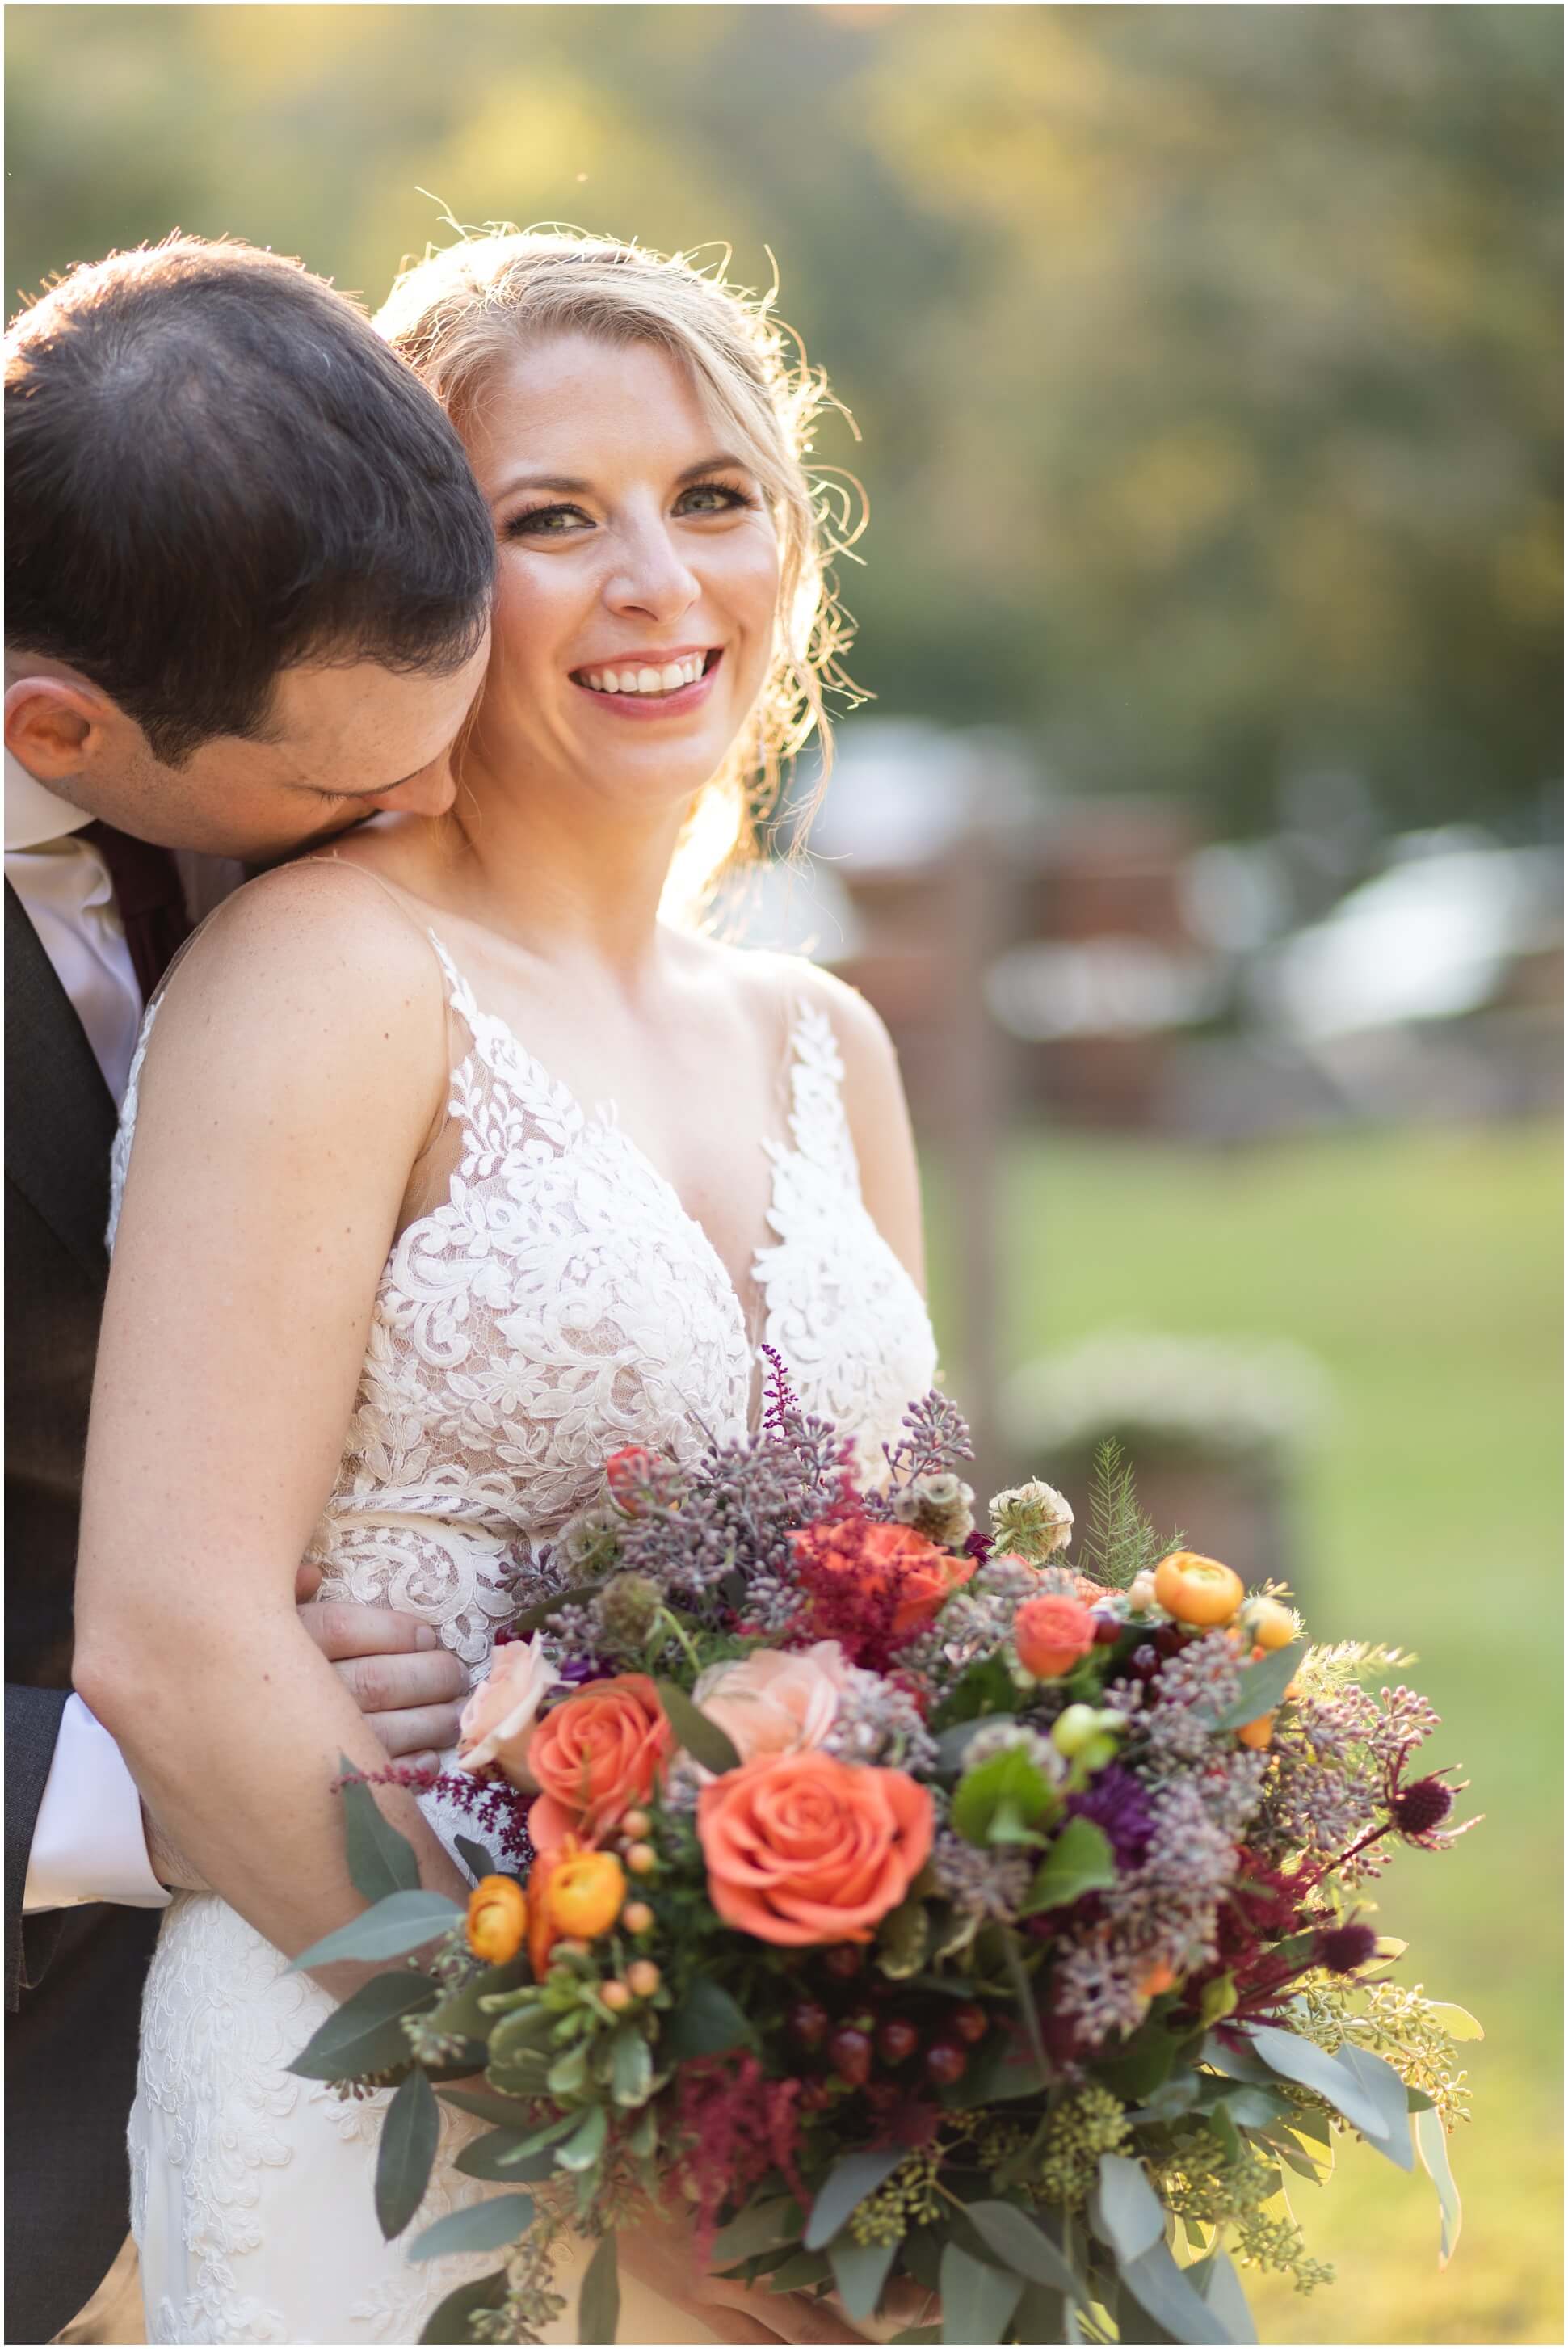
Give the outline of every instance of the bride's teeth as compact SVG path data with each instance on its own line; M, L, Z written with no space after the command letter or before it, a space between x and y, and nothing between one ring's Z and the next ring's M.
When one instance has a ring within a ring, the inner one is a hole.
M655 667L650 665L630 669L585 670L578 673L583 683L593 691L604 693L670 694L700 679L705 673L707 656L698 654Z
M660 672L651 667L643 667L636 672L636 689L644 693L653 693L660 690Z
M668 692L676 690L689 681L688 669L689 664L672 662L665 667L660 673L660 684L662 691Z

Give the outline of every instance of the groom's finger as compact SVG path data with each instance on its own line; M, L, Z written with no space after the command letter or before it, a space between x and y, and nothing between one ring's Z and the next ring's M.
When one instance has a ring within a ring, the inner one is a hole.
M412 1763L435 1762L441 1752L449 1751L458 1743L459 1706L455 1703L370 1713L365 1717L391 1759Z
M417 1617L381 1607L331 1600L298 1605L300 1620L328 1661L338 1663L349 1659L421 1651L445 1653L435 1630Z
M468 1693L467 1673L459 1660L442 1648L434 1651L356 1656L336 1663L335 1668L363 1713L374 1715L418 1708L449 1708L460 1702Z

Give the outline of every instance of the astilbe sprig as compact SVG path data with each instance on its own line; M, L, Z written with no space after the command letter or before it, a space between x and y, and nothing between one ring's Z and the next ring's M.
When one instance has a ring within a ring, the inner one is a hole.
M799 2127L798 2103L803 2083L796 2079L768 2079L757 2057L748 2051L737 2055L720 2055L683 2064L676 2076L677 2174L694 2207L694 2258L698 2268L706 2265L726 2202L743 2207L752 2189L769 2169L778 2168L801 2205L809 2208L812 2198L800 2179L797 2164Z

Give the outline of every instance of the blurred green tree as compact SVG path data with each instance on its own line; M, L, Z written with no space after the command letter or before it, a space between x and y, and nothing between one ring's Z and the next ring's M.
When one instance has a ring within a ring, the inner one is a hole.
M1359 771L1395 822L1522 813L1560 767L1560 14L1542 7L12 7L8 12L8 285L19 297L69 261L181 227L272 243L377 300L400 258L458 221L564 219L665 246L735 245L735 274L765 284L779 255L785 312L830 368L865 437L838 431L819 453L860 473L873 501L869 567L848 583L863 630L855 670L892 710L1022 725L1065 784L1191 792L1229 828L1265 825L1283 778L1328 764Z

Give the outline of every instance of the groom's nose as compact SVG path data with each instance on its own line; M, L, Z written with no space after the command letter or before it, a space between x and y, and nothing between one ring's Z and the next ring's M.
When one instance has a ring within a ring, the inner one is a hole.
M386 793L371 796L368 805L430 817L443 815L452 806L458 791L449 754L445 754L428 768L400 782Z

